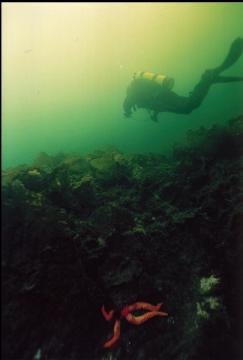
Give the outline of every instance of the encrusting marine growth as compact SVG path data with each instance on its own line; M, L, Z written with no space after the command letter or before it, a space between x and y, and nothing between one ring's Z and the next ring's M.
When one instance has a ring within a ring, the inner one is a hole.
M120 320L121 318L124 318L129 322L134 325L140 325L152 318L156 316L168 316L168 314L164 312L159 311L162 305L162 303L155 305L143 302L137 302L133 304L126 306L121 310L120 314L120 319L119 319L116 319L114 325L114 334L112 338L106 342L103 346L105 348L110 348L116 344L119 339L120 335ZM110 321L114 314L114 310L106 311L103 304L101 311L106 321ZM137 310L148 310L148 312L138 316L133 315L132 312Z

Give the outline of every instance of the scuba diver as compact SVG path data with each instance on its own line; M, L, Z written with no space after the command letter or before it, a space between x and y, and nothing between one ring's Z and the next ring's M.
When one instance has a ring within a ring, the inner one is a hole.
M151 112L151 119L157 122L158 120L157 116L161 112L172 112L180 114L189 114L195 109L199 107L206 96L212 84L243 81L243 77L227 76L221 76L221 73L227 69L235 63L241 55L243 51L243 38L236 38L233 42L225 59L221 65L213 69L207 70L202 75L200 80L188 97L180 96L172 91L174 80L165 76L148 72L139 72L134 74L133 80L127 90L127 95L123 104L124 111L126 117L130 117L136 108L144 108Z

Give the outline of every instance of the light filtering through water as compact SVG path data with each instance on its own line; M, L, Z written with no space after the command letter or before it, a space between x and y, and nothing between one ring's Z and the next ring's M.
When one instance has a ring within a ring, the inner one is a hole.
M163 113L159 115L159 124L153 123L145 110L139 110L130 119L124 118L122 106L128 85L135 71L150 71L168 75L175 79L174 91L186 96L196 84L204 70L219 65L224 58L232 41L237 37L242 35L243 4L239 3L3 3L3 58L3 109L2 113L3 167L7 167L31 162L41 150L53 155L60 151L84 154L108 145L116 146L121 151L137 153L157 152L168 153L175 142L183 141L187 131L202 126L208 127L215 123L222 123L243 112L242 89L242 83L214 85L200 108L188 115L178 115L171 113ZM243 57L224 74L242 75Z

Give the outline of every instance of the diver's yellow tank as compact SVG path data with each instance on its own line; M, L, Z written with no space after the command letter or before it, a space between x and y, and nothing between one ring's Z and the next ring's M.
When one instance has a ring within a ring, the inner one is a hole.
M174 84L174 79L161 74L154 73L150 72L136 72L134 75L134 79L142 79L154 81L160 85L170 90L173 88Z

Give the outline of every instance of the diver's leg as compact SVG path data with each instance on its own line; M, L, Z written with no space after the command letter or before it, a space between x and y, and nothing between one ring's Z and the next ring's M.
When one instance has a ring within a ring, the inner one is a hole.
M206 71L203 75L199 83L198 83L190 94L185 105L184 110L185 113L189 113L195 109L200 106L203 101L208 93L211 86L212 85L216 83L223 83L236 82L243 81L243 77L223 76L216 75L212 72L210 71Z
M243 38L242 38L238 37L240 38L235 39L232 44L226 57L222 64L218 67L214 69L218 74L227 69L235 63L241 55L243 51Z
M217 76L210 71L206 71L202 76L198 84L194 88L192 92L190 93L188 97L180 96L175 93L171 91L169 92L168 96L164 99L164 103L166 103L166 109L158 110L163 111L168 111L181 114L189 114L195 109L199 107L208 93L210 88L214 83Z
M208 72L207 72L205 73L204 73L201 79L197 85L194 88L187 99L184 106L184 113L190 113L195 109L200 106L204 99L208 93L211 86L214 82L215 78L215 76L211 76L211 72L208 77Z
M182 113L186 114L191 113L195 109L199 107L207 95L211 86L215 83L224 83L229 82L242 81L242 77L229 77L219 76L220 73L228 68L234 64L238 59L241 55L243 51L243 38L237 38L232 44L228 53L223 63L219 67L205 71L200 80L188 97L184 97L174 94L171 97L172 91L170 95L172 102L172 106L167 110L177 113Z

